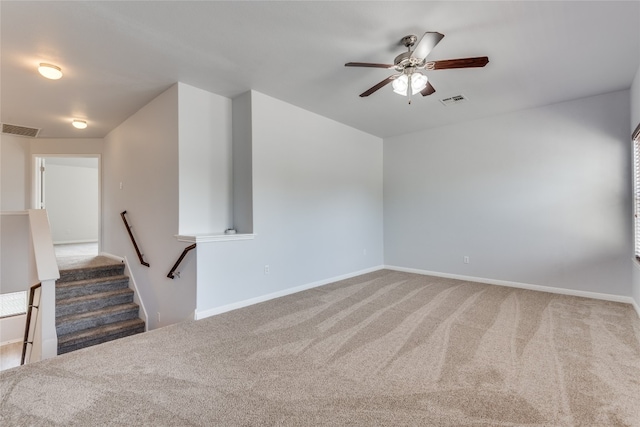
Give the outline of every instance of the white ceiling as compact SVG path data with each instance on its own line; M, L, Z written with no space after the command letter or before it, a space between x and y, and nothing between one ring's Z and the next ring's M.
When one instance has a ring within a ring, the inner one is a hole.
M159 94L178 81L231 98L252 89L378 136L384 137L607 92L629 88L640 63L640 2L521 1L423 2L240 2L58 2L1 1L0 120L4 123L41 128L40 137L102 137ZM411 105L388 86L365 99L357 95L390 75L387 69L343 67L349 61L391 63L396 55L404 51L398 40L408 34L420 35L426 31L439 31L446 36L427 58L433 60L487 55L491 61L485 68L433 71L427 74L437 93L414 100ZM61 66L65 76L59 81L46 81L35 72L39 62L50 62ZM470 102L445 108L438 99L463 93ZM88 119L89 127L81 132L69 124L73 117Z

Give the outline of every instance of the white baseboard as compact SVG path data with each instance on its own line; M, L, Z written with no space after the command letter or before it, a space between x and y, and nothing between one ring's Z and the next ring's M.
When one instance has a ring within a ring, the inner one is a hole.
M145 305L143 301L134 276L131 269L127 257L121 257L105 252L101 252L100 255L113 259L120 262L124 263L125 267L125 273L129 278L130 284L134 292L134 302L139 305L142 312L142 319L145 323L145 332L149 331L149 323L148 316Z
M94 239L85 240L87 239L83 240L79 240L59 241L54 241L53 244L56 245L76 244L89 243L98 243L98 241Z
M640 316L640 309L632 297L569 289L508 281L483 278L431 271L394 266L385 265L384 269L433 276L474 282L502 286L531 290L559 294L574 296L632 304Z
M347 279L364 274L384 269L383 265L374 267L347 274L326 279L291 288L286 289L257 297L218 307L201 311L196 311L194 317L197 320L202 319L219 314L270 300L318 287L331 283Z
M640 316L640 306L633 298L632 300L632 304L638 316L639 318Z

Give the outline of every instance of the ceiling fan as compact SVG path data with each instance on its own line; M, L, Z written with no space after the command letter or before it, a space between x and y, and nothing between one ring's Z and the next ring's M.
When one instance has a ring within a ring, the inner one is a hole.
M427 61L426 58L435 46L444 38L443 34L436 32L425 32L420 41L416 44L417 36L409 35L402 38L401 43L407 48L407 52L402 53L396 57L393 64L351 62L345 63L346 67L363 67L384 68L394 70L399 73L390 76L362 93L359 97L367 97L388 84L393 82L394 92L404 96L409 96L409 105L411 101L411 96L419 93L426 97L436 91L427 78L420 70L435 70L461 68L484 67L489 61L488 56L434 61Z

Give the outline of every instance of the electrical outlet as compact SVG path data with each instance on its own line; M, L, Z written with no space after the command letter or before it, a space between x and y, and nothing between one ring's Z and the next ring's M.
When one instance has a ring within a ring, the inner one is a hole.
M264 268L264 274L269 274L270 272L270 270L269 265L265 265Z
M469 256L464 256L463 259L464 264L468 264L470 263L470 259Z
M365 249L367 248L363 249L363 256L366 256L367 254L367 249Z
M161 321L161 317L160 312L157 312L157 322L160 323Z

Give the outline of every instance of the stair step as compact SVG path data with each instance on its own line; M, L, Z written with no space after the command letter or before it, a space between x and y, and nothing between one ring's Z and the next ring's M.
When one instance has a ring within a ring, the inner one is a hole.
M98 310L106 307L124 304L133 302L133 298L134 292L128 288L104 292L85 295L76 297L58 300L56 304L56 318L70 315Z
M139 308L137 304L133 303L122 304L106 307L101 309L63 316L56 318L56 328L59 340L64 335L77 332L86 329L94 328L117 322L138 318Z
M104 265L60 270L60 277L57 282L62 283L70 282L89 279L103 277L123 275L124 271L124 264L119 262L115 262L111 264Z
M58 337L58 354L62 354L82 348L87 347L109 341L143 332L145 328L145 322L137 318L135 319L123 321L88 329Z
M63 299L72 298L95 293L99 293L128 288L129 276L121 275L114 276L111 276L65 282L60 283L56 281L56 300L59 301Z
M129 278L124 275L124 263L104 256L95 257L67 257L58 259L60 278L56 283L56 329L58 337L58 354L61 354L145 331L145 322L139 318L139 306L133 302L134 292L129 287Z

